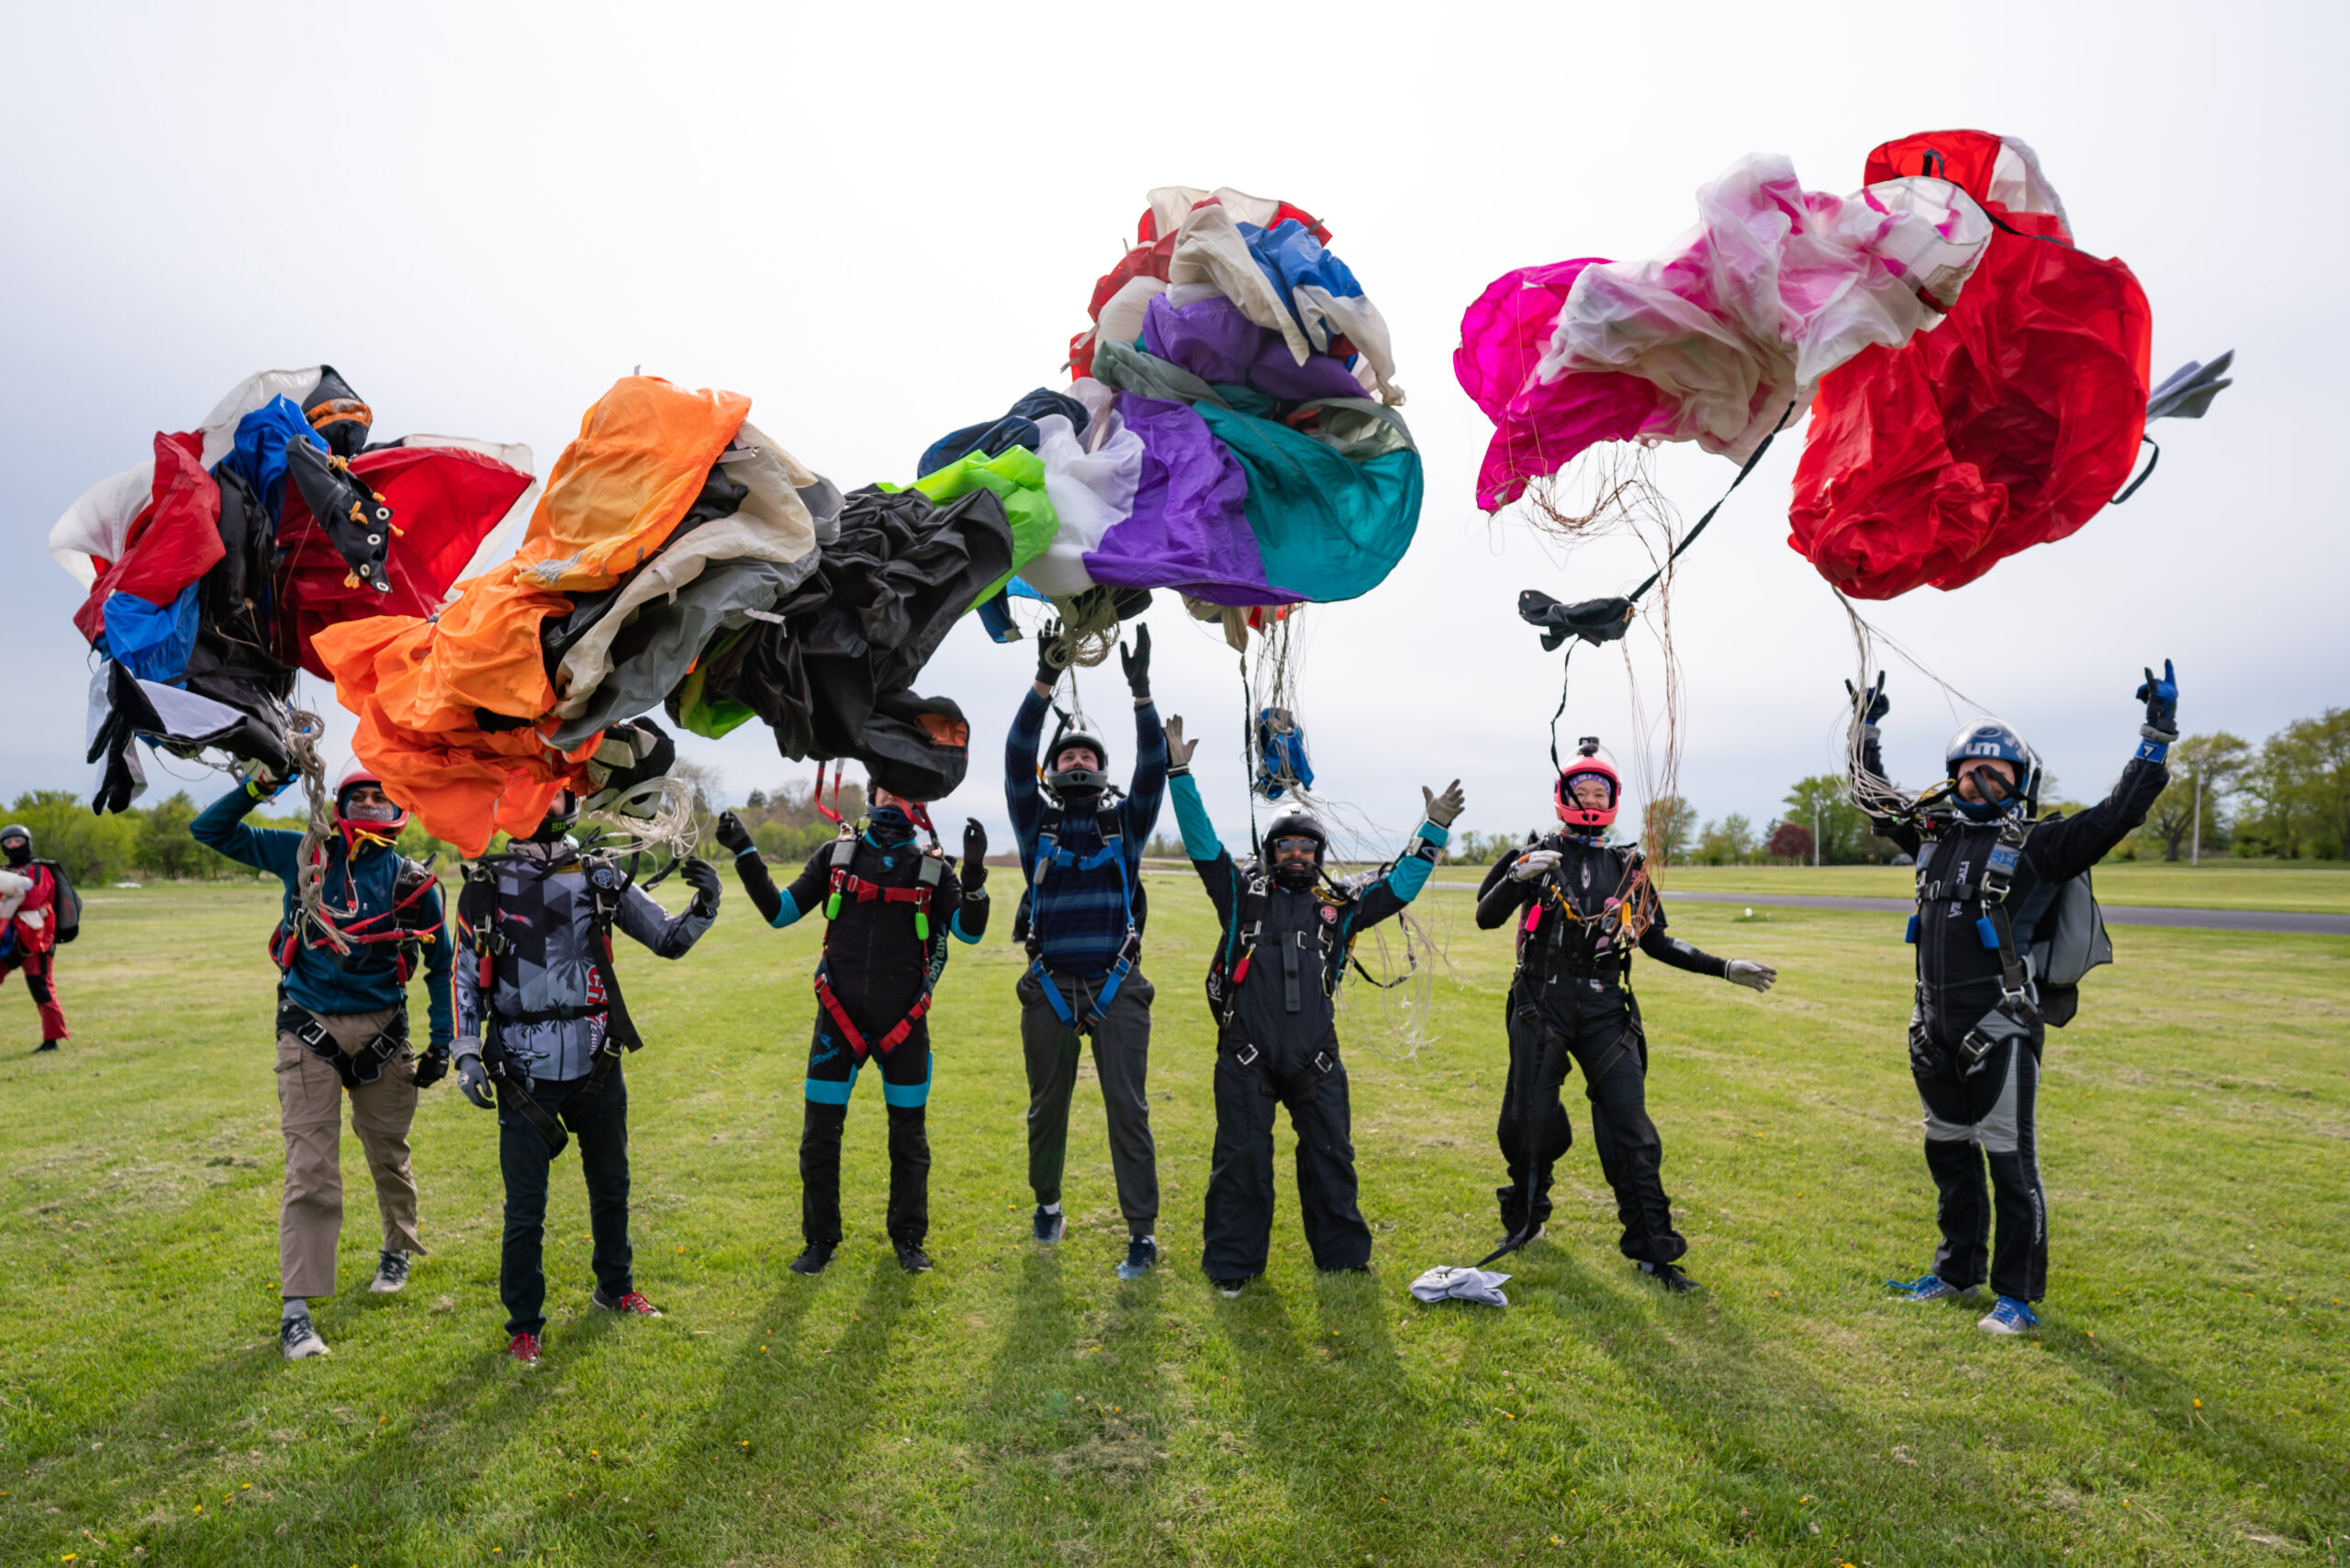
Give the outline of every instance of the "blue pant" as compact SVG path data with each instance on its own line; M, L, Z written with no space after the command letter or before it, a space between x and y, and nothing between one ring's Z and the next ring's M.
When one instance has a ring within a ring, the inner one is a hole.
M538 1105L569 1130L588 1193L595 1282L611 1300L633 1289L632 1249L628 1235L629 1171L626 1119L627 1097L621 1067L615 1061L599 1094L583 1099L587 1077L561 1082L534 1081L530 1093ZM553 1159L544 1137L525 1120L500 1106L500 1161L506 1193L500 1286L509 1333L539 1333L544 1326L543 1225Z

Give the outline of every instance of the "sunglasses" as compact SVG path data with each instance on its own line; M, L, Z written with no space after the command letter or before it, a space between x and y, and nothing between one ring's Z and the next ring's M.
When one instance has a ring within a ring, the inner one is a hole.
M1271 847L1276 855L1288 854L1313 854L1319 849L1318 842L1311 838L1300 836L1285 836L1271 840Z

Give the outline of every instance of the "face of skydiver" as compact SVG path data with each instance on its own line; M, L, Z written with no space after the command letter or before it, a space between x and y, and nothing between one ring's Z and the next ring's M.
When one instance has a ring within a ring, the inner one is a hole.
M1277 885L1293 891L1308 890L1315 880L1319 846L1313 838L1302 835L1283 835L1270 841L1270 847L1273 857L1273 879Z
M388 823L397 821L400 812L380 786L373 783L362 783L352 786L344 794L341 815L350 821L366 823Z
M14 868L22 868L28 865L31 859L31 846L28 838L22 835L12 835L0 842L0 851L4 851L7 864Z
M1072 745L1064 748L1056 756L1052 771L1064 772L1073 769L1099 771L1102 768L1101 759L1091 746Z
M868 783L868 827L885 841L911 837L914 827L912 812L913 803L890 790Z
M1964 801L1998 805L2013 799L2016 791L2017 773L2013 764L1995 758L1972 758L1962 763L1956 788L1958 796Z
M1612 803L1612 790L1606 779L1596 775L1585 774L1572 779L1570 790L1570 794L1575 804L1588 810L1604 810Z

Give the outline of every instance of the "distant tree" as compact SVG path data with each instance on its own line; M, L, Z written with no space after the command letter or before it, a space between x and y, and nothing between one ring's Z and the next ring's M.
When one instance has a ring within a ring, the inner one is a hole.
M1718 823L1707 823L1700 835L1695 857L1699 863L1715 866L1744 863L1756 852L1756 839L1750 819L1740 813L1731 813Z
M1865 815L1845 797L1845 780L1838 775L1819 775L1799 780L1785 796L1784 822L1803 825L1808 836L1816 828L1819 860L1827 865L1881 860L1892 852L1889 844L1874 836Z
M1644 806L1641 843L1650 858L1660 865L1669 865L1685 857L1697 824L1697 813L1686 799L1676 794L1652 800Z
M745 815L755 814L763 818L767 805L767 798L764 791L755 789L750 792L744 809Z
M2240 738L2222 731L2215 735L2191 735L2172 747L2170 755L2171 784L2150 812L2141 834L2149 841L2161 843L2165 861L2178 861L2194 840L2198 824L2198 781L2200 778L2200 843L2207 852L2226 848L2230 802L2255 757L2251 745Z
M2350 849L2350 709L2334 708L2315 718L2296 721L2268 738L2242 778L2242 791L2251 799L2252 809L2242 814L2237 828L2272 853L2290 859L2308 855L2336 858Z
M1796 864L1801 864L1810 859L1814 846L1812 834L1807 827L1793 822L1781 822L1772 829L1765 846L1765 854L1772 860Z

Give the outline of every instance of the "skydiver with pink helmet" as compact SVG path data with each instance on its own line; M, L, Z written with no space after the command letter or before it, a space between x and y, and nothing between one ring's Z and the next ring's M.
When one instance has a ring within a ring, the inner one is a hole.
M1560 770L1553 799L1561 827L1498 861L1481 887L1476 917L1482 930L1514 922L1518 956L1506 1011L1510 1067L1497 1132L1509 1182L1497 1191L1506 1251L1543 1237L1555 1162L1572 1147L1572 1128L1560 1095L1571 1059L1583 1072L1602 1170L1617 1198L1622 1230L1619 1247L1644 1274L1675 1294L1699 1289L1679 1265L1687 1243L1675 1228L1661 1178L1662 1141L1644 1104L1648 1048L1639 1006L1628 982L1633 948L1672 967L1764 991L1777 977L1764 962L1715 957L1669 935L1639 846L1609 844L1622 793L1621 775L1595 737L1585 737Z

